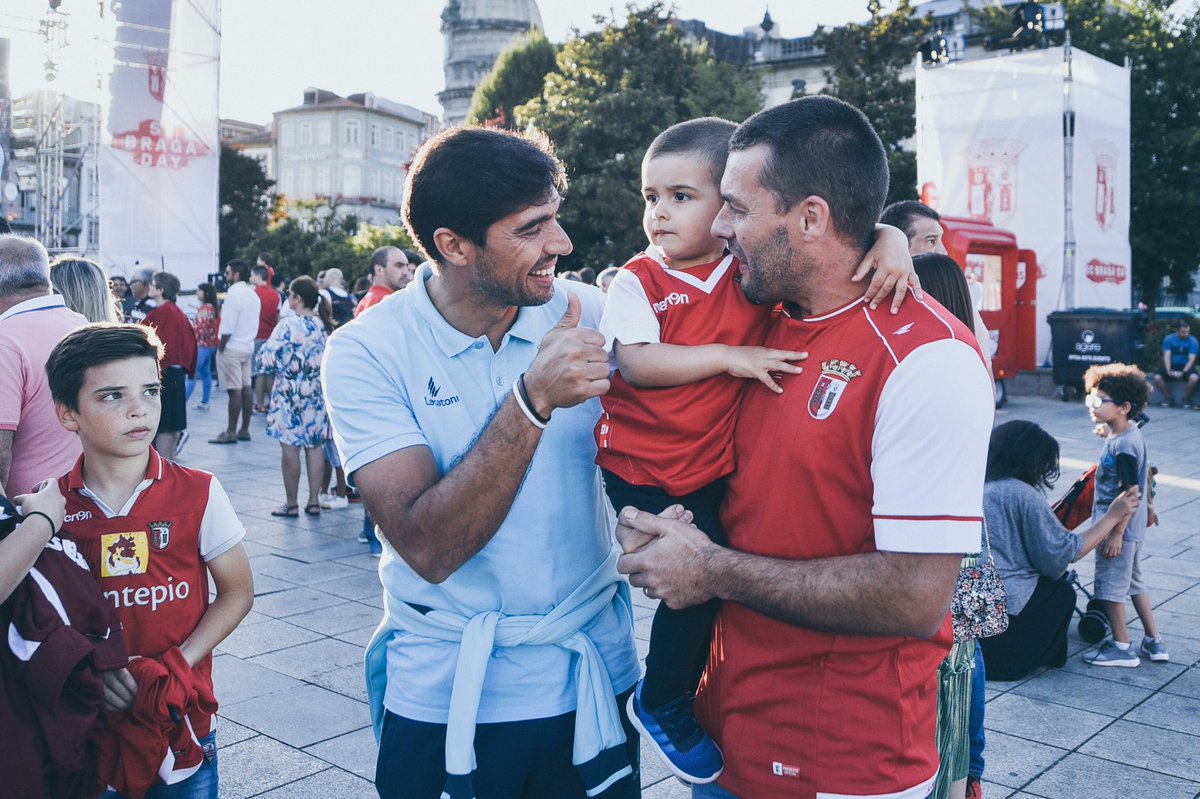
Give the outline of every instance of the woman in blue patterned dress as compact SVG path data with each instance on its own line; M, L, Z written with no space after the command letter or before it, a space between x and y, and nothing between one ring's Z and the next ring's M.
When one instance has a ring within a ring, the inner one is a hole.
M300 450L304 451L309 493L304 513L315 516L320 515L319 494L323 469L323 444L329 437L329 427L320 380L320 366L327 336L333 329L331 310L327 301L320 297L316 281L303 275L290 283L286 303L296 314L282 317L258 353L256 367L262 373L274 376L274 384L267 415L267 434L280 441L283 479L286 497L285 504L272 511L273 516L296 517L300 511L297 497L300 472Z

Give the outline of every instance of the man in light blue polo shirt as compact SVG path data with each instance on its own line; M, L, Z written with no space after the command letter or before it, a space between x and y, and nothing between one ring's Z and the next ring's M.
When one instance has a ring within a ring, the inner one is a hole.
M405 225L429 258L412 283L334 334L326 351L322 378L337 445L385 545L379 571L385 588L385 618L367 652L368 690L380 745L376 781L381 796L422 798L483 796L518 799L639 796L638 738L619 709L639 676L627 586L616 574L614 544L595 460L593 431L610 373L598 326L604 295L589 286L557 281L553 267L572 245L556 219L566 175L546 140L494 130L454 128L425 143L411 169L404 207Z

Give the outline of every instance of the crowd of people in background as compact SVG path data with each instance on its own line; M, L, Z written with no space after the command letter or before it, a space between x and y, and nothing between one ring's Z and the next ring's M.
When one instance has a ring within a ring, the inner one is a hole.
M230 453L261 430L280 445L283 520L363 504L362 540L380 560L385 616L365 654L381 796L468 797L482 784L495 796L627 799L640 795L640 740L702 799L806 795L980 798L984 764L984 679L1009 680L1066 662L1066 628L1076 601L1067 566L1096 551L1096 596L1112 632L1083 662L1101 668L1169 661L1142 577L1141 545L1153 520L1146 447L1135 422L1155 386L1182 380L1190 404L1198 345L1185 324L1163 343L1163 370L1151 379L1129 364L1089 369L1085 405L1103 442L1090 521L1074 533L1058 522L1040 493L1058 477L1058 443L1037 425L1016 420L992 429L991 343L962 268L945 253L937 212L913 201L887 206L887 154L864 114L824 95L791 101L736 124L707 117L669 127L649 145L641 170L646 248L623 266L554 273L573 245L557 219L567 172L545 137L484 128L450 128L424 144L412 165L402 213L417 250L380 246L351 290L340 267L285 279L268 253L227 262L222 278L201 282L187 314L178 275L137 266L124 278L83 257L50 258L36 240L0 234L0 594L10 647L0 650L0 722L17 731L0 751L0 768L21 774L18 791L41 798L66 780L76 796L137 797L176 781L188 797L217 797L212 651L250 611L254 587L241 524L217 477L182 464L189 410L208 412L215 387L227 395L225 428L208 442ZM46 616L62 634L40 657L79 657L66 690L89 698L71 726L74 760L49 767L48 745L32 709L31 671ZM993 558L1006 585L1008 630L991 638L955 640L946 610L960 575ZM658 601L643 676L633 638L632 588ZM184 697L173 718L155 718L148 686ZM40 617L48 575L69 600ZM1146 636L1133 648L1124 612L1130 597Z

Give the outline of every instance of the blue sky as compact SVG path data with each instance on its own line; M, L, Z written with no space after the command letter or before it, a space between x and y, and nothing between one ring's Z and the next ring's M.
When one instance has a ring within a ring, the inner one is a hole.
M222 10L221 117L264 123L270 121L272 112L299 104L305 87L313 85L344 94L366 91L439 114L436 94L442 87L443 40L439 30L441 3L421 0L224 0ZM680 17L705 19L714 29L732 33L759 22L767 6L784 36L807 35L819 24L834 25L866 18L866 0L780 1L676 0ZM35 29L46 7L46 0L3 0L5 15L0 21L0 35L13 38L13 92L19 95L42 85L44 53ZM96 52L104 47L93 36L96 0L62 0L62 10L71 15L67 37L69 45L59 69L58 87L77 95L85 95L95 86ZM542 0L539 4L548 35L561 42L572 28L594 29L593 15L624 9L624 2L607 3L583 0Z

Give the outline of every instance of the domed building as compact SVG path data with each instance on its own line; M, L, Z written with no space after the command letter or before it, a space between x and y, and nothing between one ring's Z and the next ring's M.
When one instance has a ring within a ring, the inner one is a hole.
M515 38L533 30L543 30L542 18L535 0L448 0L442 13L442 30L445 40L445 89L438 94L445 122L450 125L461 124L467 116L475 89L491 70L499 54Z

